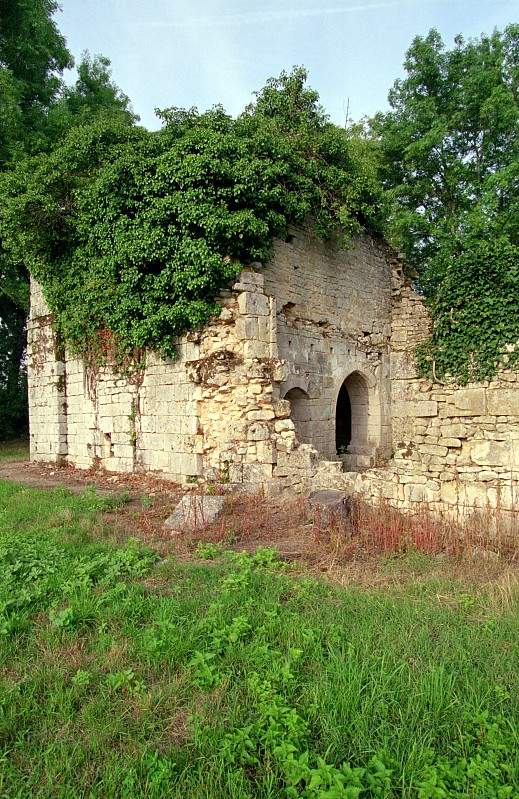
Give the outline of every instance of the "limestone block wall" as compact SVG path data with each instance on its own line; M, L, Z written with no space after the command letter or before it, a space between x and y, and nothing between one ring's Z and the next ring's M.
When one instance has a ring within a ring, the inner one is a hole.
M195 332L178 341L178 359L167 362L148 352L145 367L122 377L109 367L93 369L58 348L52 321L37 285L33 286L29 344L29 366L31 393L31 453L34 460L67 462L84 469L98 465L110 471L156 471L176 481L193 482L203 479L257 485L272 483L300 491L318 467L318 452L297 442L288 402L279 399L278 385L286 376L285 366L277 357L275 311L275 300L263 293L263 275L244 271L239 283L222 297L222 312L203 332Z
M193 481L202 479L290 487L300 491L322 466L318 459L324 455L335 458L335 406L340 385L349 372L359 369L370 388L369 428L374 453L387 449L390 441L389 338L390 289L388 265L381 246L364 236L345 252L321 243L300 229L289 242L277 242L273 262L264 269L244 269L237 283L221 295L221 315L201 331L194 331L177 342L178 358L167 362L147 352L144 365L121 376L109 367L95 368L59 349L50 316L38 286L33 286L30 345L31 435L33 457L64 460L84 469L98 464L111 471L158 471L174 480ZM290 402L283 397L292 385L302 385L310 402L306 430L309 440L297 440ZM342 463L332 463L324 468L333 474L342 468Z
M307 231L294 230L290 241L276 243L274 260L264 268L244 269L237 283L221 294L222 313L201 331L194 331L177 342L178 358L167 361L147 352L144 366L121 375L109 367L93 368L67 353L59 342L40 288L32 283L28 341L31 457L35 460L68 462L85 469L98 464L109 471L155 471L177 481L215 480L299 491L318 485L349 487L371 499L381 497L408 511L426 504L435 511L460 513L488 507L509 511L517 508L519 496L519 373L504 369L494 380L465 386L418 378L414 361L414 347L428 335L430 320L423 302L404 278L400 262L384 245L366 236L358 239L344 252L314 239ZM352 401L352 448L343 459L347 471L337 456L335 436L338 395L345 381ZM365 440L353 438L354 428L365 430ZM368 413L356 418L354 403Z
M519 508L519 373L504 369L494 380L460 386L452 381L448 384L417 378L413 355L416 344L427 336L430 322L428 313L421 299L405 281L395 282L394 289L391 348L391 380L393 443L393 456L384 469L366 471L363 475L344 475L342 481L369 497L383 497L403 509L415 509L424 503L433 510L458 514L486 508L510 511Z
M390 386L389 375L389 340L391 329L391 265L386 247L367 235L356 238L347 249L340 249L337 244L322 242L308 230L294 228L287 243L277 242L274 259L265 269L265 291L275 297L277 306L277 336L279 355L287 363L288 375L280 388L281 396L292 398L299 436L318 450L322 457L336 459L336 418L339 390L349 374L357 372L364 377L369 389L368 438L355 451L355 465L366 467L386 458L391 452Z
M226 470L226 479L240 480L236 464L261 462L264 452L257 453L258 430L249 443L248 414L256 420L265 415L264 404L272 405L272 370L276 364L270 360L270 330L264 323L261 338L258 333L260 317L257 282L262 276L244 275L251 285L240 285L224 299L221 317L202 332L188 335L177 342L178 358L166 362L152 353L147 353L144 368L135 368L123 376L108 366L95 369L64 352L56 355L56 337L50 316L36 285L33 290L31 333L29 342L31 398L31 446L34 459L63 460L83 469L98 465L110 471L158 471L174 480L193 481L203 477L221 478L220 469ZM245 336L245 328L257 323L253 351ZM273 476L271 456L264 471L266 478ZM267 371L258 356L260 342L265 361L270 362ZM288 409L277 408L277 413L288 417ZM291 428L294 440L293 424L286 418L285 425ZM272 409L268 418L277 418Z
M30 459L36 461L59 462L67 455L67 403L64 353L61 349L51 323L51 319L40 288L37 283L31 280L31 309L27 325L28 353L28 379L30 438Z

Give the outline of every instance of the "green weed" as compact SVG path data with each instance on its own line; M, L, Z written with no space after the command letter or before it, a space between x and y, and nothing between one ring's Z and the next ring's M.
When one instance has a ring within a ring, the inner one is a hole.
M519 606L512 593L503 607L489 597L452 585L453 602L441 603L422 576L419 591L411 586L406 594L340 589L312 577L291 575L271 548L253 554L229 552L216 545L200 545L194 562L158 561L153 551L130 539L122 547L94 535L105 500L90 493L76 497L63 490L44 492L0 482L0 797L10 799L157 799L168 796L190 799L374 799L502 799L519 797ZM408 567L421 570L426 565L412 554Z

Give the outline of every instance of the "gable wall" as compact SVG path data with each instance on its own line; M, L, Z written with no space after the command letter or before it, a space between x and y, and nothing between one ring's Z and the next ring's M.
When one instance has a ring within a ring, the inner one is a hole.
M277 300L277 339L280 357L287 362L288 375L280 390L282 395L296 386L307 393L307 421L304 425L305 441L315 447L323 456L333 459L337 457L335 436L336 406L339 390L346 377L353 371L359 371L370 386L369 451L360 465L368 466L387 457L391 449L389 358L389 345L391 309L391 266L386 249L368 236L357 237L345 251L334 244L322 242L307 230L293 229L290 243L276 242L274 261L265 268L265 290Z

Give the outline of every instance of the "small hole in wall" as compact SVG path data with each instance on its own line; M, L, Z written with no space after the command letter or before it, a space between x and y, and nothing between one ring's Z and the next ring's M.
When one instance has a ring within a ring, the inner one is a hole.
M108 446L109 457L113 456L113 445L111 439L111 434L109 433L105 433L104 437L105 442Z
M288 346L290 347L292 345L292 341L290 340L288 340Z
M288 244L292 244L295 238L295 236L291 234L287 234L285 241Z

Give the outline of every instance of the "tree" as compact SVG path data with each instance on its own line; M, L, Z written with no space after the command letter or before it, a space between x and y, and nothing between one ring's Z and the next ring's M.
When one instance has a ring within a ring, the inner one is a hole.
M17 116L16 124L11 123L0 141L0 154L19 153L21 144L24 152L38 152L42 146L42 132L45 128L47 109L60 91L62 70L73 65L73 60L63 37L60 33L53 18L58 6L56 0L0 0L0 79L7 90L6 94L0 93L0 118L4 119L4 112L10 120Z
M434 325L431 340L420 350L419 359L423 372L430 371L434 362L437 375L450 373L462 381L489 377L502 365L519 361L519 301L518 296L519 240L519 25L511 25L505 30L467 42L459 35L452 50L446 49L437 30L415 39L405 58L406 78L395 82L389 96L391 111L373 118L371 128L382 155L382 179L394 202L388 233L418 273L418 282L430 306Z
M15 170L23 159L49 150L72 126L84 124L102 116L115 116L127 124L135 122L128 99L111 80L108 59L101 57L91 59L87 52L78 66L78 79L74 87L67 87L62 80L63 71L74 63L53 17L59 6L52 0L0 0L0 174ZM0 345L0 439L26 427L27 410L24 361L25 337L25 320L28 309L28 270L23 259L14 260L6 250L4 234L0 228L0 324L2 328L2 339Z
M251 106L235 120L219 106L203 114L174 108L161 113L165 126L157 133L127 126L117 119L104 119L73 129L51 153L21 165L0 187L0 223L12 261L25 262L42 285L68 347L88 357L102 357L108 344L109 352L128 357L137 348L152 348L167 356L174 353L175 337L208 321L217 308L217 296L244 264L268 259L274 236L286 236L288 224L312 220L318 231L328 238L342 230L346 236L366 228L381 230L383 218L383 196L371 163L366 164L349 134L329 122L320 108L316 93L306 87L306 72L298 70L270 81Z
M0 170L5 170L29 153L37 152L45 142L46 113L50 103L55 99L60 87L60 76L64 69L72 64L71 56L52 18L58 6L53 0L0 0ZM26 427L25 377L22 358L25 345L25 319L28 307L28 274L23 263L14 263L5 251L0 233L0 321L1 331L0 356L0 438L12 435Z
M48 111L46 131L48 140L51 146L73 127L88 124L103 118L117 119L126 124L132 124L139 120L133 112L129 99L111 79L111 61L103 56L92 57L86 50L77 67L78 78L73 86L62 85L58 95L51 104Z

